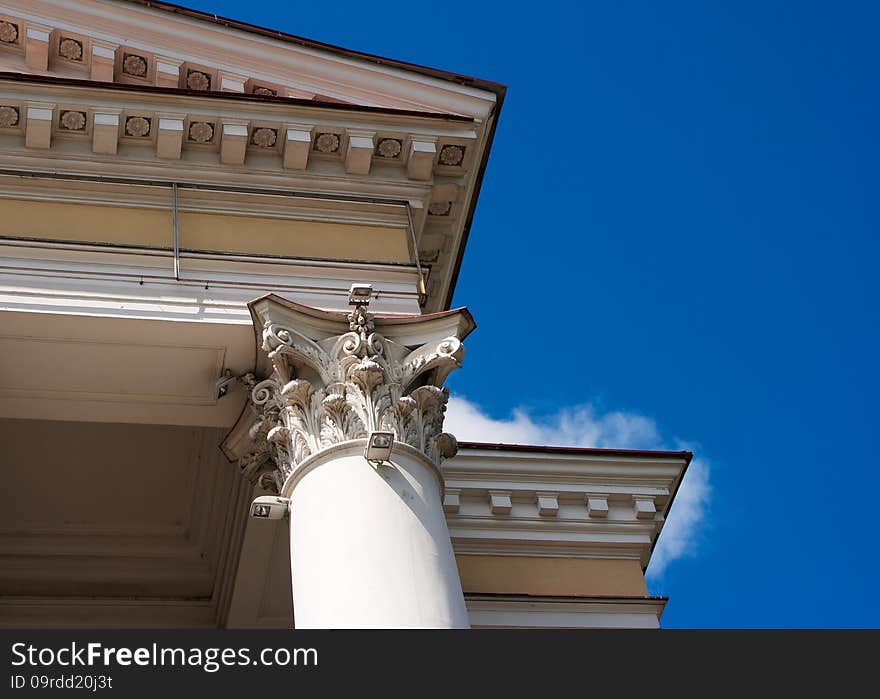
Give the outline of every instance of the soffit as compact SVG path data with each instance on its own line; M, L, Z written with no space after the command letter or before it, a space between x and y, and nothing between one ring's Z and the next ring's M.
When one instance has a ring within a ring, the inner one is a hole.
M232 381L225 396L218 393L217 380L226 372L235 377L254 369L253 332L247 325L192 321L151 320L15 311L5 311L0 324L0 416L87 422L112 422L229 427L234 423L244 403L244 390Z
M249 488L234 468L230 468L217 447L220 430L203 428L7 419L0 419L0 433L4 447L0 456L7 499L0 513L0 606L6 615L19 605L35 605L35 597L57 603L67 599L113 602L123 600L187 600L196 607L209 606L215 618L224 603L236 556Z

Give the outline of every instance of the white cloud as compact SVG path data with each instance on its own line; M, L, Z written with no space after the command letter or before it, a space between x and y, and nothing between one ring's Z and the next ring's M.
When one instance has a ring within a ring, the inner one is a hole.
M591 404L564 409L549 417L534 418L522 409L516 409L508 419L497 419L488 415L476 404L463 397L452 395L449 401L444 428L460 440L496 443L635 449L660 449L667 448L653 419L637 414L619 411L601 413ZM711 491L709 480L709 463L703 458L695 457L687 471L652 557L647 573L649 577L658 578L671 561L694 553L697 543L697 533L706 513ZM674 449L690 449L689 445L676 441Z
M658 578L670 562L683 556L692 555L697 544L697 535L706 513L711 491L709 480L709 464L703 457L695 456L690 465L676 496L671 510L651 559L647 573L649 577ZM693 450L692 446L679 442L676 448Z

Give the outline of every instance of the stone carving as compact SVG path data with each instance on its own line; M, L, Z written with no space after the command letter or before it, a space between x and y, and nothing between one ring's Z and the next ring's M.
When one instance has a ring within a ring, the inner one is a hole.
M452 206L452 201L445 201L443 202L432 202L428 208L428 214L435 216L449 216Z
M436 248L426 250L420 249L419 252L419 259L422 264L427 265L435 264L439 258L440 253L440 249Z
M0 128L7 128L16 126L19 122L20 114L18 108L11 106L0 106Z
M397 158L400 154L402 150L402 144L400 140L396 139L387 138L379 141L376 151L379 156L390 159Z
M83 60L83 47L82 42L71 38L62 38L59 44L59 54L63 57L69 60L79 62Z
M211 87L211 79L209 75L201 71L193 70L189 70L187 74L186 84L189 89L200 91L208 91Z
M206 143L212 141L214 134L214 126L207 122L192 122L189 127L188 134L189 140L198 143Z
M315 140L315 150L322 153L336 153L339 149L340 143L340 139L338 135L333 133L320 133Z
M74 131L82 131L85 129L86 121L86 114L79 111L70 110L62 112L59 122L60 129Z
M253 89L253 94L257 95L268 96L277 96L277 91L271 88L263 86L255 86Z
M450 145L442 146L439 156L439 162L441 165L452 166L459 166L463 163L465 150L465 147L457 145Z
M127 117L125 124L125 131L126 135L137 137L144 137L150 134L151 122L148 118L137 116Z
M274 129L264 127L255 129L252 135L251 141L254 145L265 148L273 147L277 140L277 131Z
M247 432L258 448L238 459L244 475L280 491L285 481L305 459L334 444L366 437L373 431L392 431L398 440L419 450L435 463L455 455L458 447L455 437L442 431L449 390L440 386L451 371L459 367L464 351L461 341L454 336L427 343L413 350L386 338L376 330L374 316L361 304L348 315L349 332L316 342L289 326L266 320L262 330L262 347L274 366L272 376L249 386L251 399L259 416ZM266 467L274 468L270 477L264 473Z
M6 21L0 21L0 42L10 44L16 43L19 36L18 26L16 24Z
M136 77L146 77L148 69L148 65L147 60L143 57L138 55L125 53L122 64L122 71L124 74Z

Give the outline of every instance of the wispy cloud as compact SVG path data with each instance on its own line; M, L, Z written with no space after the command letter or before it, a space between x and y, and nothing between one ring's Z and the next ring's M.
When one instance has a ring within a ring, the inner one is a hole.
M523 409L515 409L509 418L497 419L490 416L478 405L463 397L454 395L450 398L444 428L460 440L550 446L568 446L645 449L669 448L653 419L633 413L618 411L602 412L590 404L564 409L549 417L533 417ZM699 527L705 516L711 492L709 463L703 458L695 457L680 488L653 555L647 573L649 577L658 578L672 561L695 553ZM672 446L677 449L692 449L692 445L676 440Z

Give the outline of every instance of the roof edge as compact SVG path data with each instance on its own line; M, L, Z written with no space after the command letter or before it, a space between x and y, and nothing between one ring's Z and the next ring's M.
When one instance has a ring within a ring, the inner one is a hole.
M317 50L415 73L494 93L496 101L492 108L490 131L488 135L476 176L476 182L466 215L460 243L452 267L446 296L441 303L442 310L451 308L465 252L482 187L489 156L493 145L499 117L507 89L506 84L398 60L379 56L309 39L288 33L196 10L172 3L154 0L126 0L127 2L251 33Z
M465 597L469 599L497 599L502 601L507 600L520 599L532 601L558 601L563 602L580 601L635 603L652 602L667 603L670 597L664 595L590 595L536 594L525 592L517 593L495 592L465 592Z
M689 464L693 457L693 453L688 451L625 449L586 447L573 447L496 443L487 443L467 441L462 441L458 443L461 448L482 449L490 450L566 454L577 454L590 455L647 457L684 460Z
M416 64L349 49L327 43L309 39L292 34L204 12L172 3L150 0L126 0L127 2L158 10L180 15L222 26L302 46L368 62L413 72L459 84L478 88L494 93L500 98L506 90L506 86L500 83Z

